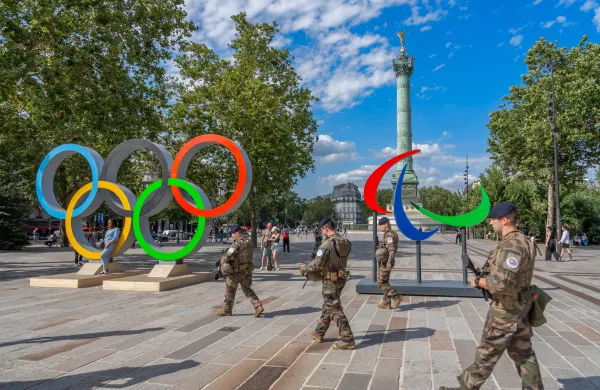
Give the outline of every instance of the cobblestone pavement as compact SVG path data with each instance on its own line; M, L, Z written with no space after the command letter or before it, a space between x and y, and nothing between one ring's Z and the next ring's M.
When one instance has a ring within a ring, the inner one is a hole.
M455 376L473 361L476 344L480 337L487 308L483 299L436 297L407 297L396 311L379 310L376 306L381 296L356 295L355 286L360 278L370 277L371 242L369 234L349 234L354 248L350 263L354 277L344 290L342 300L358 343L356 351L337 351L330 348L337 337L337 328L330 329L323 344L313 342L309 333L315 326L322 302L319 283L311 282L302 290L303 279L297 272L299 264L307 261L312 248L310 240L292 236L291 253L281 253L282 266L279 272L257 271L252 284L265 306L265 317L256 319L252 315L252 306L239 289L233 317L218 318L211 313L222 304L225 287L223 281L211 282L160 293L104 291L99 287L75 290L29 287L28 277L69 272L74 272L73 252L59 248L30 247L25 252L0 252L0 389L179 389L377 389L437 389L441 385L456 385ZM600 382L600 251L593 248L574 248L575 261L559 263L538 259L534 281L554 298L547 310L548 324L535 329L534 348L541 364L546 389L599 389ZM461 279L459 247L452 242L453 236L436 236L422 244L424 279ZM504 355L483 389L520 389L520 380L510 360ZM403 240L392 278L415 278L414 243ZM189 263L194 270L208 270L224 245L210 242ZM155 263L138 248L117 259L126 269L149 268ZM481 265L495 242L469 242L469 250L474 261ZM261 255L256 249L254 261L257 266Z

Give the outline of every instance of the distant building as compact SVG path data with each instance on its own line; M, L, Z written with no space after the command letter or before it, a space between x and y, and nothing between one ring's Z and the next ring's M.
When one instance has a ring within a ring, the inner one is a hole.
M360 209L360 203L362 198L357 186L354 184L349 182L335 186L333 192L327 196L334 204L334 215L336 226L359 224L365 223L362 219Z

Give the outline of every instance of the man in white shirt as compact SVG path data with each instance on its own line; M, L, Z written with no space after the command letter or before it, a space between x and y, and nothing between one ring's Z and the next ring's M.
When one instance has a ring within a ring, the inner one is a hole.
M569 255L570 260L572 260L572 250L570 247L570 236L568 231L564 225L562 227L562 235L560 240L561 250L560 254L559 261L563 261L562 256L563 258L565 250Z

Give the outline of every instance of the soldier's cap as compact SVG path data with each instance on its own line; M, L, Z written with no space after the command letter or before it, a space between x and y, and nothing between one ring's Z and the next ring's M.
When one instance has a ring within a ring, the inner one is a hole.
M379 226L380 224L380 226L385 224L389 222L389 218L385 217L383 217L379 219L378 224Z
M330 217L326 217L322 219L319 224L319 228L321 228L325 225L330 222L333 224L333 225L335 229L335 225L334 223L331 219Z
M239 225L235 224L231 225L231 228L230 233L232 234L243 230Z
M497 204L492 207L489 213L488 218L501 218L505 216L514 210L516 210L516 207L511 203L507 201L504 201Z

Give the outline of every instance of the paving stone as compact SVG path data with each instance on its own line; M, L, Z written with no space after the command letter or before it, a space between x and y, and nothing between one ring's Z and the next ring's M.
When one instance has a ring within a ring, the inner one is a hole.
M584 324L575 322L566 322L565 324L572 328L572 329L576 331L586 338L594 342L600 342L600 333L596 331L588 326Z
M171 387L171 390L196 390L202 388L213 381L232 367L230 365L216 364L211 363L204 367L202 367L191 375L176 384L175 386Z
M342 377L340 382L336 390L363 390L368 388L372 375L368 374L345 373Z
M370 388L374 390L397 390L399 386L400 371L402 363L402 359L396 359L378 358L377 363Z
M234 390L244 382L264 364L264 361L258 360L245 359L227 371L225 375L222 375L203 390L227 390L229 389Z
M473 363L475 358L475 353L477 345L474 341L468 340L458 340L453 340L461 369L462 372Z
M270 390L292 390L301 388L304 383L319 363L322 358L322 355L306 354L302 354L299 359L295 361L293 365L287 370L285 372L274 385Z
M264 345L253 353L247 357L250 359L258 359L267 360L276 355L287 343L294 338L287 336L275 336L269 343Z
M242 390L268 390L275 381L279 378L286 368L284 367L263 366L251 377L241 386L237 389Z
M29 376L22 378L18 380L4 383L0 383L0 390L18 390L30 388L39 384L44 383L51 379L64 374L62 371L47 370L43 370L35 373Z
M344 366L335 364L321 364L315 371L313 375L308 379L307 385L312 386L319 386L324 387L335 388L337 385L344 371Z
M553 376L555 377L557 381L564 389L572 390L597 390L596 386L586 378L582 378L580 374L575 370L571 368L567 369L562 369L556 368L551 371Z
M252 346L237 346L237 347L226 353L214 361L214 363L234 365L238 363L259 348Z
M71 371L101 359L107 356L111 355L117 351L111 350L99 350L94 352L75 358L52 367L50 368L53 370L66 372Z
M302 332L306 330L306 326L304 325L295 324L291 324L278 334L280 336L289 336L293 337L297 336L300 332Z
M424 371L431 372L431 364L429 346L427 343L418 342L410 340L406 342L405 358L405 365L404 370L412 374L415 371Z
M454 347L448 331L438 330L433 333L429 340L432 350L439 351L454 351Z
M170 354L165 356L166 358L173 359L181 360L186 359L212 344L223 339L231 333L227 331L218 330L201 339L194 342Z
M587 358L566 357L567 360L592 383L600 389L600 367L589 359ZM600 363L599 361L595 363Z
M407 374L406 370L403 379L402 377L401 388L404 390L420 390L429 389L432 387L432 383L431 372L427 372L417 371L414 372L410 371Z
M533 343L533 348L539 360L548 368L552 370L560 368L569 368L571 367L567 361L549 345L544 343Z
M175 329L176 331L183 332L189 332L215 321L219 319L219 317L215 315L211 315L198 320L193 322L189 324Z
M71 342L58 347L50 348L46 350L36 353L22 357L21 360L36 361L40 361L59 354L89 343L99 340L98 338L92 338L90 339L85 339Z
M560 337L551 337L549 336L544 339L549 344L562 356L577 357L581 357L583 356L582 352L568 342L564 339Z

